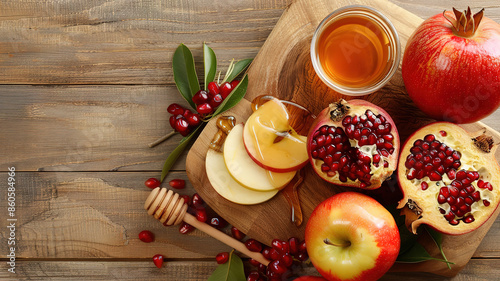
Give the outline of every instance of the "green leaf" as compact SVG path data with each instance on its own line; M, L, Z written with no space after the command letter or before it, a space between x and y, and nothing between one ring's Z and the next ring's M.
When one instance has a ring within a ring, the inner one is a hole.
M392 205L390 206L385 206L393 216L394 218L399 231L401 244L400 245L400 255L404 253L413 247L413 245L418 242L417 241L418 236L409 231L405 223L405 217L401 215L400 214L400 210L397 209L397 205Z
M178 158L186 148L190 141L197 133L203 126L200 126L190 134L182 139L177 147L170 153L165 162L162 171L161 176L161 180L159 181L163 182L164 179Z
M246 92L248 84L248 77L246 74L241 81L232 91L228 96L216 110L213 115L214 116L231 108L237 104L244 96Z
M442 256L444 260L448 261L444 253L442 246L442 234L431 228L426 226L424 226L424 229L428 232L432 239L435 243L439 249ZM451 269L451 267L449 263L447 263L448 268Z
M442 259L433 258L420 243L415 243L412 248L411 248L403 254L399 255L396 261L398 262L407 263L415 263L430 260L435 260L444 262L448 264L452 263Z
M191 51L184 44L180 44L176 50L173 56L173 71L175 83L179 91L186 101L187 101L195 110L196 106L192 100L192 97L200 88L195 68L194 61Z
M224 80L220 83L226 82L230 82L233 80L248 67L253 60L254 59L245 59L239 61L230 67L230 68L226 74Z
M238 256L234 254L234 249L230 254L229 260L225 263L218 266L216 269L208 279L208 281L245 281L246 279L244 272L243 262Z
M217 63L216 56L213 50L204 43L203 45L204 55L204 89L207 90L207 87L208 83L214 81L216 73Z

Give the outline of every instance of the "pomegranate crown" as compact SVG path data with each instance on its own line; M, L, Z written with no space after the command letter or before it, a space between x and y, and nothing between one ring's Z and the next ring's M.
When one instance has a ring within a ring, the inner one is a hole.
M483 16L484 12L484 8L480 10L480 11L473 15L469 6L466 11L461 12L454 8L453 7L453 12L455 15L455 20L447 15L446 14L446 9L443 13L443 16L452 24L454 31L457 35L464 37L469 37L473 35L477 30Z

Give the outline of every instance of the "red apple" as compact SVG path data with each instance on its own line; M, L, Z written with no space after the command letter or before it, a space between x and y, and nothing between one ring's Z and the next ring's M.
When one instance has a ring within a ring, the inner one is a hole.
M317 206L308 220L305 232L306 247L311 261L320 274L329 281L338 280L363 281L377 280L386 273L396 260L400 247L400 238L398 228L391 214L379 203L369 196L354 192L344 192L335 195L324 201Z

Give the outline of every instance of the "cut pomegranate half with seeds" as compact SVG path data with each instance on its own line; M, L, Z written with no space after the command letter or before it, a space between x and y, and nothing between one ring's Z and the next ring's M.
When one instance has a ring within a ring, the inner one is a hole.
M408 139L402 149L398 167L398 177L404 197L399 203L398 208L402 208L406 216L406 223L409 229L415 233L420 224L427 224L441 232L453 235L463 234L475 230L480 226L493 214L499 203L500 191L500 168L494 156L496 148L491 137L484 135L473 137L460 127L454 124L445 122L437 122L421 128Z
M339 185L357 187L365 189L375 189L380 187L383 181L392 175L397 165L400 141L397 129L390 115L379 107L369 102L362 100L354 100L346 101L342 99L338 103L333 103L319 114L308 136L308 152L310 161L316 173L326 181Z

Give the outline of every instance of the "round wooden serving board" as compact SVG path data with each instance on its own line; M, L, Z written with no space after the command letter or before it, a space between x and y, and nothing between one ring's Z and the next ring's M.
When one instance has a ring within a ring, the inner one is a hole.
M237 122L245 122L252 111L250 107L251 100L260 95L272 95L282 99L291 100L306 107L316 115L331 102L345 97L329 89L316 75L311 65L309 47L313 32L321 20L329 13L342 6L360 4L373 7L385 14L392 22L398 31L403 49L412 32L423 20L400 7L383 0L338 1L318 0L299 0L293 2L282 16L249 69L249 85L245 99L224 115L233 115ZM271 200L261 204L249 206L235 204L226 200L215 192L210 184L205 171L205 157L209 144L217 129L213 119L200 135L188 153L186 168L188 176L194 187L204 200L219 214L250 237L254 238L266 244L270 244L273 238L286 239L293 236L303 238L306 222L316 205L331 196L346 189L326 183L315 174L309 165L305 167L305 180L298 190L305 222L298 228L291 221L291 211L285 197L279 193ZM384 108L393 118L399 130L402 142L418 128L432 121L416 108L406 93L399 70L388 85L378 92L364 98ZM445 276L454 276L467 263L498 214L498 209L490 220L474 232L459 236L444 236L443 241L444 252L450 261L455 263L450 271L444 263L432 261L415 264L396 264L392 270L397 271L418 271L429 272ZM395 194L398 187L393 183L384 188L371 193L376 196L384 192L391 195ZM430 253L439 257L437 249L433 242L424 238L423 242ZM466 130L474 132L486 127L483 123L477 123L462 125ZM496 142L500 142L500 134L492 129L486 128L494 136ZM500 151L495 156L500 159Z

